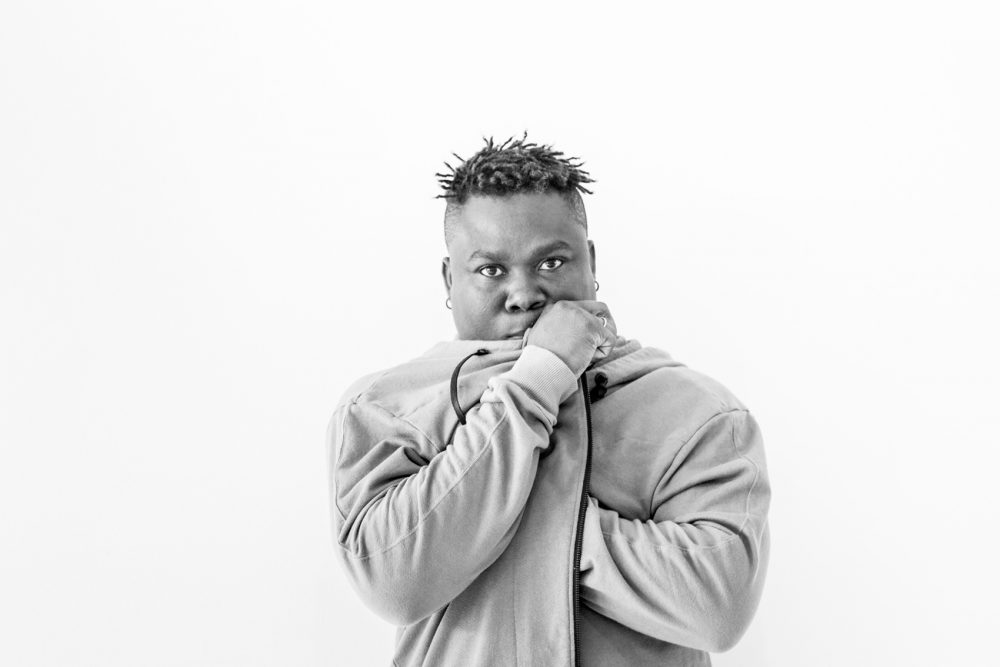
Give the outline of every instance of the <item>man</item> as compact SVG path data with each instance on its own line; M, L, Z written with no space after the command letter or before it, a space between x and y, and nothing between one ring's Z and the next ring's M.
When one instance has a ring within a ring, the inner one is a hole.
M753 416L725 387L659 351L619 336L608 306L596 300L596 257L581 196L591 179L575 159L524 140L487 145L441 178L446 204L443 276L458 335L406 364L359 380L345 393L330 422L331 502L337 557L360 596L376 613L398 626L394 665L420 665L710 665L708 652L728 650L743 635L757 607L765 578L769 546L767 520L770 492L761 435Z

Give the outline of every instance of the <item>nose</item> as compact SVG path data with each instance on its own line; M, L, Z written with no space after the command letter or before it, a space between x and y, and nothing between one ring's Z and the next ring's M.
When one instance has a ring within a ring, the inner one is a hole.
M508 313L521 313L539 309L545 306L546 296L537 283L531 276L524 275L520 276L515 275L510 279L505 306Z

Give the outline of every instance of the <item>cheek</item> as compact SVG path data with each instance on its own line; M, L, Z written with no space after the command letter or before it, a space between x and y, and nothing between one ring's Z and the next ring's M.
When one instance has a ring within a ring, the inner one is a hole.
M504 305L504 299L502 291L495 285L487 283L468 282L460 285L454 285L455 293L461 301L463 310L468 319L480 319L489 316Z
M554 292L553 296L559 299L570 300L590 300L593 298L592 291L593 284L587 272L583 271L576 271L571 274L563 274L557 282L553 283L552 287Z
M499 309L503 308L505 301L502 291L494 286L487 285L476 290L475 294L477 314L481 317L487 317L492 315Z

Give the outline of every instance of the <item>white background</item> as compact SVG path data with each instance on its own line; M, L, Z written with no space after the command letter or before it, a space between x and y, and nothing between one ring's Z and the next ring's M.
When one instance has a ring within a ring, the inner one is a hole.
M624 333L724 382L750 407L763 427L773 488L771 565L759 613L738 647L714 658L716 666L997 665L997 408L1000 277L996 263L1000 172L997 15L987 2L690 3L666 5L445 5L314 2L7 2L0 7L0 447L0 663L5 665L186 666L388 665L394 630L360 604L332 558L324 431L339 394L358 376L405 360L454 335L440 279L442 205L434 176L453 151L469 156L486 136L521 135L582 157L597 182L587 205L602 291Z

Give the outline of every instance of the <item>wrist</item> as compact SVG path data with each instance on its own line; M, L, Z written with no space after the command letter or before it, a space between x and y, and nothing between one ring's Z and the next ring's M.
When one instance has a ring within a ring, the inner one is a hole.
M521 355L510 370L490 381L492 387L495 382L501 380L512 381L522 387L537 400L555 413L562 402L576 390L576 385L579 374L569 367L557 354L546 348L530 343L523 348Z

